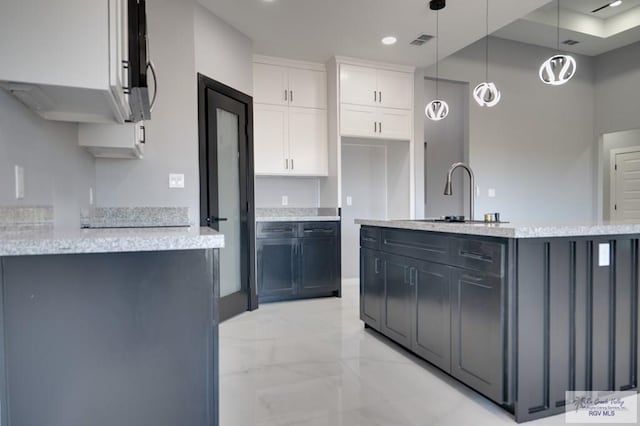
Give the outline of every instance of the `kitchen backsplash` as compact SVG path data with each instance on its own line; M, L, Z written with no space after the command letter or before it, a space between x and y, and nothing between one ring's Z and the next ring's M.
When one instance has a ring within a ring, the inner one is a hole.
M112 228L135 227L175 227L190 226L190 213L188 207L97 207L81 215L81 227L86 228Z
M53 223L54 215L52 206L13 206L9 207L0 207L0 230L9 230L35 228L48 227L53 227Z

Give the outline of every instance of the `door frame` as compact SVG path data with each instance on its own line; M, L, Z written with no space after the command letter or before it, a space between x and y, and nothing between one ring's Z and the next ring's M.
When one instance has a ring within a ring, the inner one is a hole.
M198 72L198 126L199 148L199 190L200 212L199 216L200 226L209 226L207 221L209 200L208 194L209 176L207 144L207 90L211 90L233 99L245 105L246 120L247 148L246 168L247 178L246 190L247 202L247 226L246 235L247 247L244 247L247 263L247 282L248 301L238 297L234 294L220 298L219 307L219 320L222 321L235 315L241 308L244 312L245 301L247 310L252 311L258 308L258 302L256 288L256 256L255 215L253 139L253 101L252 97L237 90L212 79Z
M615 220L617 215L617 210L613 207L617 204L616 195L616 172L617 172L615 168L616 164L616 156L619 154L623 154L635 152L640 152L640 145L628 147L611 149L609 154L610 158L609 171L609 220Z

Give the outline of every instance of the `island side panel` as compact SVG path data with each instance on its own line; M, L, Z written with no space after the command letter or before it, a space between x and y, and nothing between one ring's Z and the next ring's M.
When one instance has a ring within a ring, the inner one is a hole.
M184 251L9 257L2 258L4 307L3 328L5 335L7 425L44 424L51 426L75 426L98 424L173 426L177 424L208 426L217 425L217 312L215 308L218 291L216 266L218 250L190 250Z
M620 390L637 389L636 373L637 369L638 279L638 240L633 236L581 238L518 239L517 284L517 397L515 411L517 421L526 421L563 412L565 404L572 403L563 399L565 390ZM610 253L609 257L600 255L599 244L609 244Z

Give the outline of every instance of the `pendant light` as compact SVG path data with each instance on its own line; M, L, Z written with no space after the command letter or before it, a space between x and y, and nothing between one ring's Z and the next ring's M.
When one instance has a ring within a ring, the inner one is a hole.
M576 60L570 55L560 53L560 0L557 0L557 47L558 53L545 61L541 66L539 70L539 77L543 83L556 86L565 84L567 82L575 75L576 69Z
M501 98L501 94L494 82L490 82L488 77L489 57L489 0L486 0L486 26L485 49L485 81L476 86L473 91L473 97L480 107L486 106L491 107L497 105Z
M436 11L436 99L435 99L428 103L425 109L425 113L426 117L433 121L439 121L447 117L449 110L448 104L443 100L439 99L438 94L439 64L438 57L439 59L439 10L445 7L445 0L432 0L430 4L431 9Z

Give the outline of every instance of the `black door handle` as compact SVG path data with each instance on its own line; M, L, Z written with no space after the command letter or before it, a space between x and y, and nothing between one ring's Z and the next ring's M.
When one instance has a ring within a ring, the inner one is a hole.
M211 217L207 218L207 220L208 223L216 222L227 221L228 219L228 218Z

